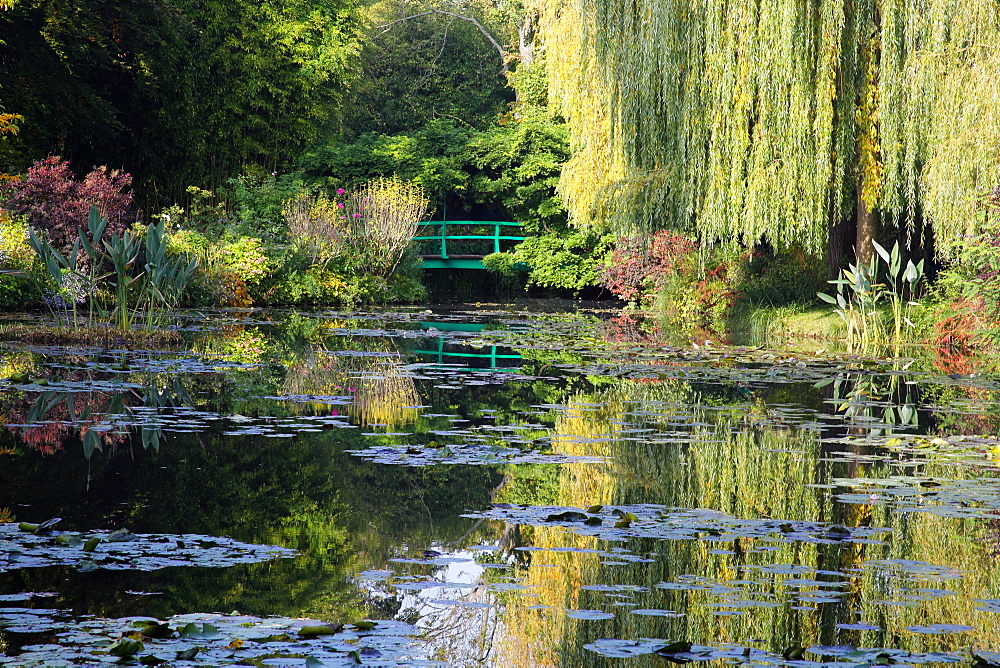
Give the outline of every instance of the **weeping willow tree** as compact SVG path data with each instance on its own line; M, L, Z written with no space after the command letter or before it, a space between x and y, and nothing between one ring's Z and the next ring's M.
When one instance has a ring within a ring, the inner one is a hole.
M765 0L753 2L714 0L535 0L549 69L550 95L570 124L574 152L562 175L561 191L576 223L646 229L669 227L698 234L704 240L768 241L782 247L794 243L819 252L855 225L860 249L879 222L917 234L929 222L943 256L968 229L983 195L1000 184L1000 3L995 0Z

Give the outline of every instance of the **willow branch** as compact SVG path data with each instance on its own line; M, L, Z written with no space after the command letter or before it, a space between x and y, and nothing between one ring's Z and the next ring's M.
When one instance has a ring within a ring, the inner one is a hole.
M447 11L435 9L426 11L394 20L382 25L376 26L376 30L381 29L378 34L383 34L389 31L397 24L413 19L435 14L445 15L450 17L472 23L497 51L501 59L502 67L502 72L507 72L509 67L509 59L508 55L500 44L485 28L477 19Z

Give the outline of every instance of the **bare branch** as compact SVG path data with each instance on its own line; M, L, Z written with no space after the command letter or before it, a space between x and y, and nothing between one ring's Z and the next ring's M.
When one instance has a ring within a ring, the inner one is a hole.
M509 70L509 55L500 44L485 28L477 19L447 11L435 9L432 9L427 11L393 20L388 23L376 26L376 30L382 29L378 34L383 34L389 31L397 24L413 19L435 14L445 15L450 17L472 23L491 44L497 51L501 59L503 73Z

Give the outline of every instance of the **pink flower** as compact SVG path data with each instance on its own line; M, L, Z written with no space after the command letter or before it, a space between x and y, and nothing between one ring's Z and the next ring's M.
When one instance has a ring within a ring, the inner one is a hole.
M344 207L344 203L338 203L337 206L338 209L343 209Z
M362 214L360 213L357 213L353 214L354 219L355 218L359 218L362 217Z
M345 194L346 190L342 188L338 188L336 192L336 194L341 195Z

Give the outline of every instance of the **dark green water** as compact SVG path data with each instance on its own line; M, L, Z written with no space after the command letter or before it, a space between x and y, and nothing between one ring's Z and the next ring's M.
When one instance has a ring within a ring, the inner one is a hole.
M0 646L13 666L81 662L78 620L91 620L111 642L121 634L108 619L237 612L261 623L272 615L350 624L365 619L383 623L383 636L330 636L324 653L278 643L249 655L259 665L422 664L518 666L647 665L671 661L738 661L774 665L966 662L1000 660L1000 521L997 433L999 384L992 377L954 372L929 356L884 360L800 352L664 344L643 325L596 311L518 312L483 308L464 311L298 314L261 312L189 314L180 321L186 342L174 351L73 349L3 344L0 362L0 395L0 519L14 523L63 518L35 553L24 548L34 537L10 524L0 536ZM199 552L207 535L294 549L295 554L208 566ZM210 639L193 638L201 658L159 657L174 666L248 661L243 648L211 655ZM121 556L103 531L122 528L136 534L169 534L163 548L132 541L134 554ZM60 535L104 538L94 552L50 542ZM90 640L90 660L119 660ZM173 638L144 640L142 658Z

